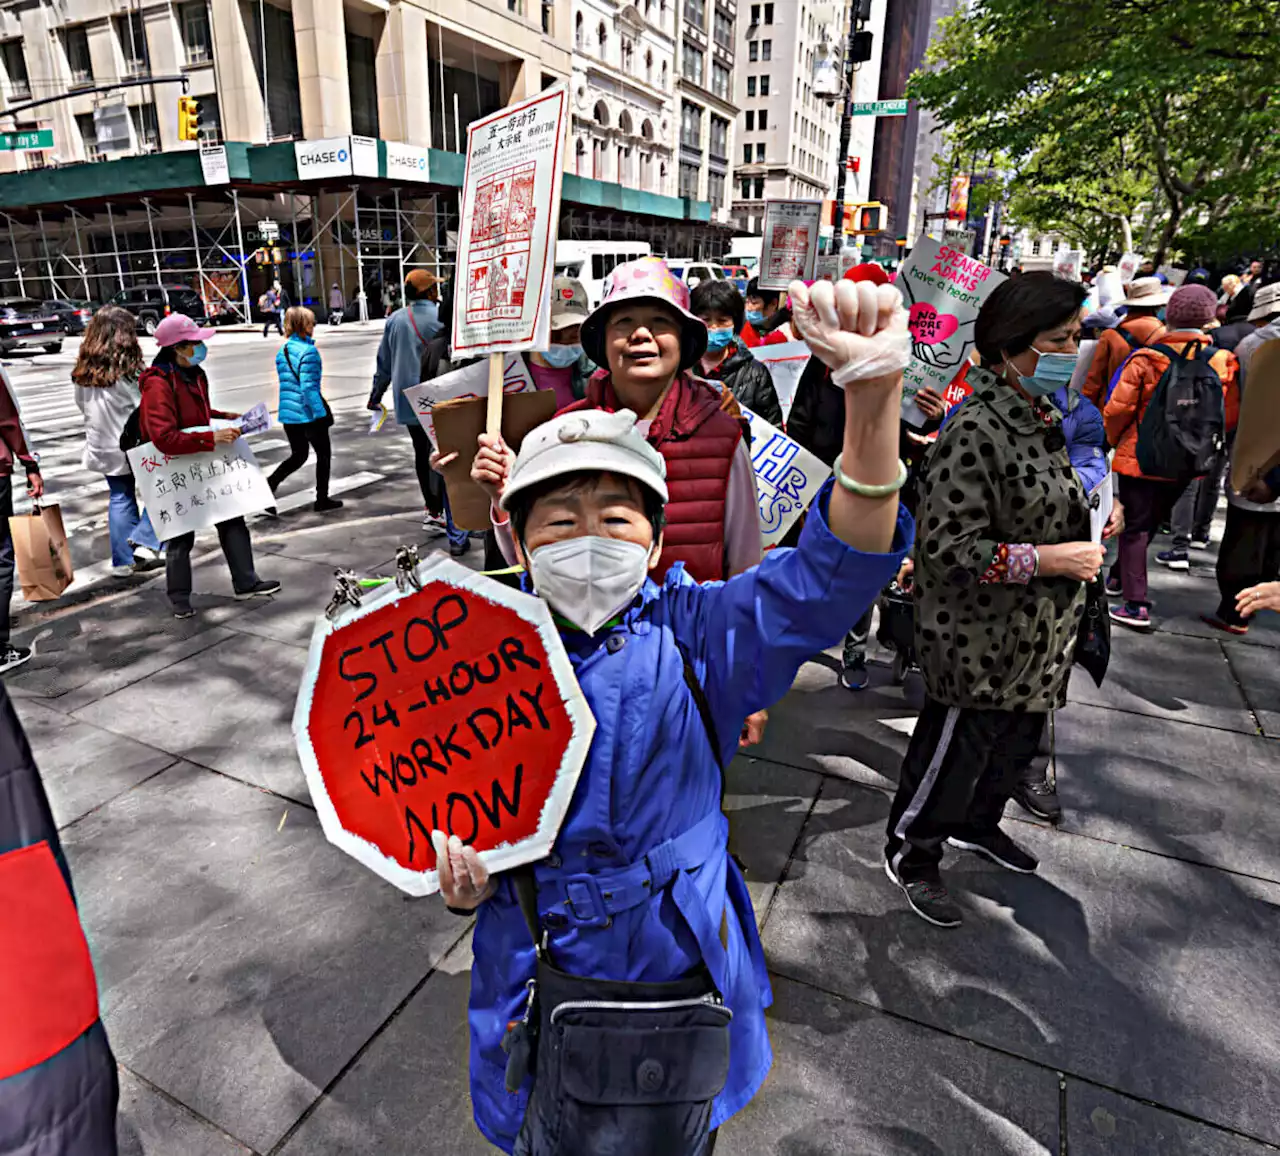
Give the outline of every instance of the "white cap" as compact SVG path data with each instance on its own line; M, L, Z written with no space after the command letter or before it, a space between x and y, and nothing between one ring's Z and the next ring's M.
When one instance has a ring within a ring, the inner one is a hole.
M1247 319L1251 322L1261 320L1275 313L1280 313L1280 281L1262 287L1257 290L1253 301L1253 305Z
M636 414L625 409L613 413L597 410L583 410L561 414L526 434L502 496L501 507L507 510L514 495L556 477L583 472L606 472L632 478L658 494L665 504L668 499L665 461L635 428Z

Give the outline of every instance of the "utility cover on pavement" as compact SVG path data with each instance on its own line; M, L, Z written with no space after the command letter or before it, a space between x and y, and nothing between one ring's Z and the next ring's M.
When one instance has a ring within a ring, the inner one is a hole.
M491 873L548 856L569 805L596 726L545 603L436 555L416 568L421 590L386 584L332 621L322 615L314 630L293 721L298 752L322 826L330 841L406 892L425 896L439 887L431 831L437 828L476 848Z

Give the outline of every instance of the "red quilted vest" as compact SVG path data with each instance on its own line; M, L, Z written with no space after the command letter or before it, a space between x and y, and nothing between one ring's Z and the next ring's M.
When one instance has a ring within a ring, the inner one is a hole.
M673 562L682 561L690 575L700 582L726 579L725 534L725 510L729 476L734 455L743 434L741 422L721 409L722 394L686 372L679 375L651 424L646 440L661 453L666 463L669 494L662 558L653 576L658 582ZM584 399L562 410L601 409L611 412L620 407L607 371L601 370L592 376Z

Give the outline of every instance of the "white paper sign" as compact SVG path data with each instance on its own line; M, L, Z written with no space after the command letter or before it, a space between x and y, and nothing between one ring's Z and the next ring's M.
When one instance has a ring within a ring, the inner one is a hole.
M766 200L762 254L759 270L759 286L763 289L785 290L792 280L813 280L815 273L822 207L822 201L800 200Z
M1082 281L1084 255L1082 251L1076 250L1059 250L1054 256L1054 275L1063 279L1078 281Z
M741 413L748 419L751 437L751 455L757 490L763 542L766 549L778 545L792 525L808 507L825 481L832 473L832 469L785 434L744 406Z
M553 276L568 105L567 85L561 84L468 125L467 160L462 200L452 347L458 357L545 347L549 342L551 280Z
M433 408L441 402L458 399L488 396L488 362L481 360L418 385L404 389L403 394L433 444L436 442L433 419ZM504 359L504 394L512 394L532 391L536 388L523 357L518 354L507 354Z
M812 352L804 341L793 341L769 345L762 345L751 350L752 355L769 369L782 411L784 423L788 420L801 374Z
M225 145L203 146L200 150L200 158L205 184L210 185L226 184L230 182L229 165Z
M379 178L379 174L377 139L373 138L353 135L350 139L350 151L353 175Z
M265 402L259 402L235 419L213 419L211 425L212 429L233 428L238 428L243 435L250 435L264 432L270 427L271 417Z
M1105 478L1090 494L1090 511L1092 540L1096 544L1102 543L1102 534L1114 508L1113 474L1108 472Z
M1079 343L1077 361L1068 388L1077 392L1081 392L1095 353L1098 344L1097 340L1086 340Z
M186 533L204 529L235 517L263 510L276 502L247 441L242 437L227 445L218 446L213 452L169 457L149 442L128 452L128 458L141 498L159 538L166 541Z
M840 256L835 254L817 256L815 267L815 279L834 282L840 279Z
M1129 252L1122 256L1117 266L1118 273L1122 283L1126 286L1135 279L1138 268L1142 262L1142 258L1140 254Z
M924 236L917 241L895 282L908 309L912 340L912 358L904 372L902 413L905 421L920 428L926 419L913 401L916 391L928 385L943 395L960 368L968 360L974 344L974 324L982 304L997 285L1006 280L1006 276L950 246Z

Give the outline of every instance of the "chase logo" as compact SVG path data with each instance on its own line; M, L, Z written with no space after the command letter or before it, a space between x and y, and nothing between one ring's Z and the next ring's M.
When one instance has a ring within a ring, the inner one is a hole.
M348 150L340 148L336 150L328 150L316 153L304 153L299 155L298 160L300 164L306 166L322 164L345 164L348 159Z

